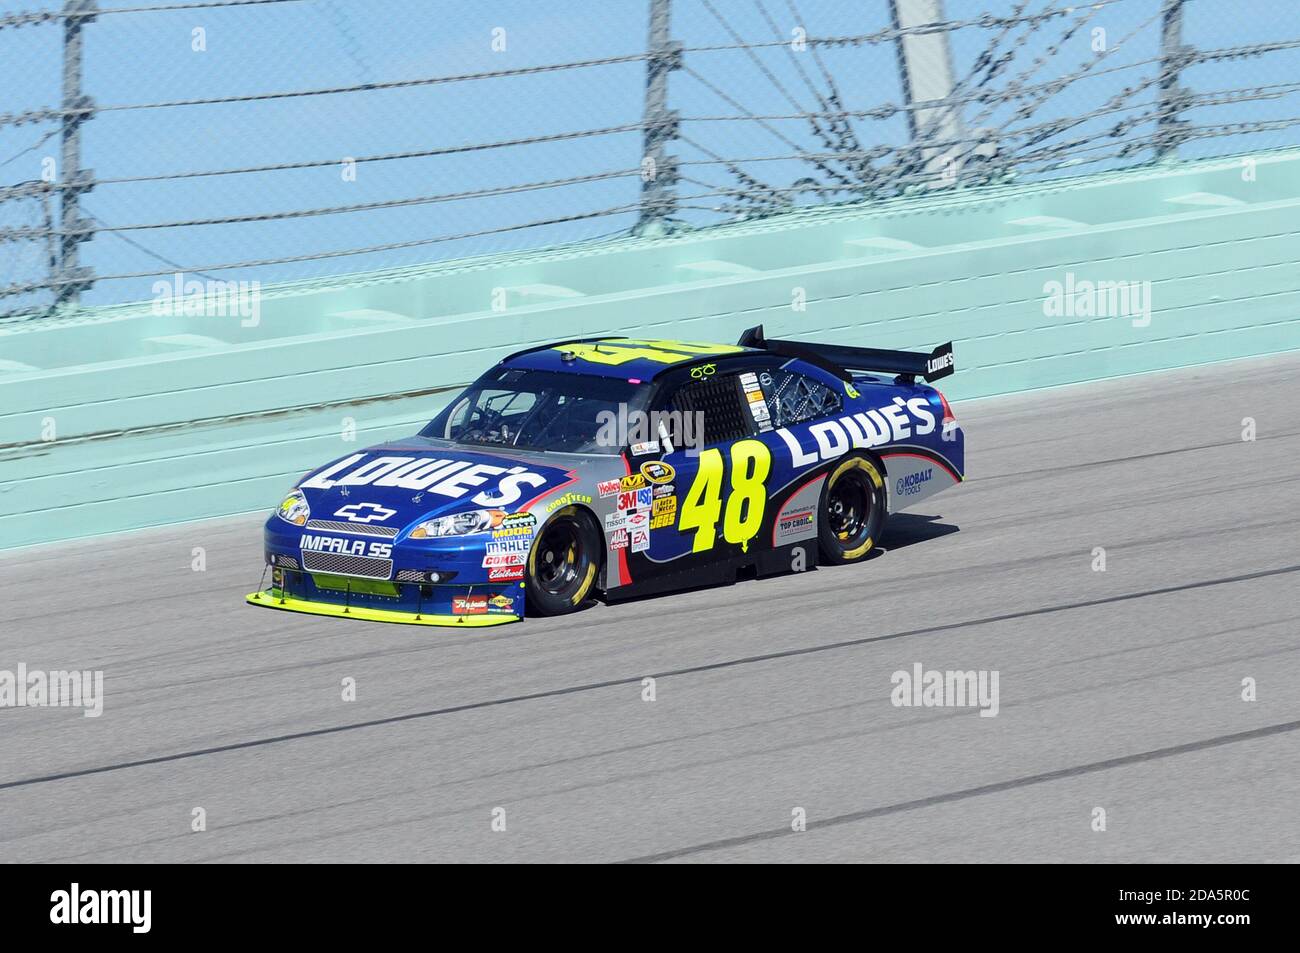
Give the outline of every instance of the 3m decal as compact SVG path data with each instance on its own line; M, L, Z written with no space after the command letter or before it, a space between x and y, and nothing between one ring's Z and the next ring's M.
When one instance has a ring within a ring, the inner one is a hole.
M616 505L616 509L621 512L641 508L647 508L652 505L653 493L651 489L646 488L635 491L620 493Z
M675 470L670 464L663 462L652 461L641 464L640 472L651 484L664 484L671 483L675 477Z
M698 472L682 503L678 524L679 531L695 530L692 552L711 550L717 541L716 528L720 515L723 521L723 537L727 543L739 545L747 552L749 542L757 533L761 525L766 504L765 482L771 469L771 453L766 445L756 440L740 440L730 447L731 463L730 490L723 513L722 490L724 466L721 451L714 447L700 454Z

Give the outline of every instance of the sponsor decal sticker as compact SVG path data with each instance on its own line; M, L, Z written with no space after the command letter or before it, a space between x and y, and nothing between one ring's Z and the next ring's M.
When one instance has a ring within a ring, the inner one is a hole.
M487 611L494 613L512 613L513 609L514 599L501 594L490 597L487 601Z
M563 495L548 503L546 510L548 514L561 507L579 503L588 504L592 504L592 497L585 495L571 492Z
M599 481L597 484L598 495L602 498L606 498L618 494L622 489L620 480Z
M626 527L626 513L622 511L606 515L605 520L605 528L610 531L620 529Z
M527 491L537 489L568 476L570 472L548 467L506 466L443 458L362 453L354 454L318 472L300 484L300 488L326 490L339 486L341 494L347 495L349 486L392 487L405 490L432 493L458 500L477 490L470 499L481 506L503 507L519 501Z
M610 541L610 549L615 550L626 549L629 544L629 536L627 528L623 528L616 531Z
M498 539L514 537L531 537L535 531L537 520L532 513L519 513L506 516L492 533L493 539Z
M645 488L647 485L647 479L643 473L638 472L624 476L620 480L620 489L625 492Z
M778 542L785 539L805 536L814 524L814 510L810 507L805 509L799 509L782 512L778 517L775 536Z
M660 445L658 441L648 441L644 442L633 443L630 448L633 455L640 456L655 453L659 451Z
M456 615L468 615L487 614L489 605L487 595L469 595L467 596L454 596L452 600L452 612Z
M512 553L486 554L481 564L482 568L489 568L521 567L525 565L527 551L521 553Z
M677 508L677 498L669 496L654 500L651 516L650 529L670 527L675 523Z
M651 484L669 484L675 479L675 470L670 464L656 461L652 461L641 464L640 472Z
M517 581L522 579L524 575L524 569L522 563L521 565L493 568L489 569L488 577L489 581L495 582L504 581Z
M921 491L923 485L931 480L933 476L933 467L901 477L896 482L896 495L902 496L915 494Z
M658 484L653 489L653 497L657 499L664 496L674 495L675 488L673 484Z

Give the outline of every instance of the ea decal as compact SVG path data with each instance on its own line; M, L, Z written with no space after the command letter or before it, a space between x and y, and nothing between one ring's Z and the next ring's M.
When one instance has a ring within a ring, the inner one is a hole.
M675 477L675 470L669 463L654 461L641 463L640 472L651 484L664 484L671 483Z

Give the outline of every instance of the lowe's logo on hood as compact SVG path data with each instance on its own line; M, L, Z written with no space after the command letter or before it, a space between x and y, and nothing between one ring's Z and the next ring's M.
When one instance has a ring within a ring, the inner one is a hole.
M357 453L328 466L300 484L301 489L327 490L336 487L368 486L435 494L452 499L460 499L473 492L472 502L481 506L506 507L518 502L527 492L534 496L542 488L569 477L568 471L551 467L511 464L511 461L474 454L450 454L440 457Z

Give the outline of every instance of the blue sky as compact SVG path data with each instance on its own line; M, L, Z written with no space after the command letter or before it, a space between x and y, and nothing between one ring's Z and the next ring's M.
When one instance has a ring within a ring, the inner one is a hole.
M361 163L354 182L341 176L342 157L419 150L628 124L641 118L645 65L634 62L551 73L413 88L242 103L101 112L84 127L83 162L100 180L322 159L330 165L290 171L102 185L85 197L84 207L107 226L166 223L408 199L605 173L630 174L577 185L491 197L285 220L103 232L83 248L83 260L100 275L169 269L160 256L194 271L216 265L430 239L636 205L642 136L635 132L448 156ZM86 26L85 90L101 106L241 95L452 75L642 53L646 43L648 0L605 0L601 4L527 0L306 0L294 3L193 11L107 14ZM671 75L670 103L687 122L671 150L686 161L778 157L821 148L805 121L726 121L741 108L761 116L802 112L814 101L799 67L823 90L819 66L781 46L754 52L762 67L742 51L687 52L688 71ZM1104 28L1109 47L1135 33L1097 69L1050 98L1027 120L1015 122L1006 104L992 109L980 125L1011 128L1086 113L1157 69L1159 0L1116 0L1103 8L1053 55L1068 19L1010 35L1002 50L1023 35L1015 60L994 87L1033 69L1024 82L1043 83L1096 60L1092 29ZM770 17L783 41L797 25L813 36L865 35L888 26L888 6L878 0L674 0L674 36L690 48L735 42L714 11L746 41L773 41ZM220 277L269 282L354 272L582 240L627 231L637 216L631 212L376 253L216 272ZM1278 85L1276 99L1195 110L1186 116L1196 125L1300 116L1290 84L1300 79L1300 55L1289 49L1259 57L1196 66L1184 78L1196 93ZM0 27L0 114L58 106L61 64L59 26ZM1188 0L1186 40L1201 49L1300 37L1300 4L1250 0ZM886 42L822 50L821 57L850 110L901 102L894 47ZM0 186L39 178L43 158L57 155L58 136L27 152L53 125L0 126ZM737 184L726 168L705 164L687 166L682 218L695 225L724 220L718 196L689 197ZM1297 127L1263 134L1198 140L1182 148L1189 157L1297 144ZM0 242L0 286L44 274L41 246ZM742 162L745 172L778 188L817 173L805 160ZM100 281L83 301L98 304L148 298L152 278ZM962 78L997 31L971 26L953 34L956 74ZM899 116L853 122L863 146L905 143L906 123ZM1011 13L1013 0L948 0L950 19ZM1137 108L1083 124L1095 146L1116 119L1149 111L1154 93L1149 88L1133 98ZM0 228L41 224L39 205L0 203ZM41 8L38 0L1 0L0 15ZM103 8L141 5L142 0L100 0ZM204 30L206 51L192 50L194 29ZM505 51L492 49L496 29L505 30ZM1076 153L1076 161L1092 160L1110 148ZM1046 0L1029 0L1031 13L1054 5ZM1076 165L1075 172L1103 168L1113 162Z

